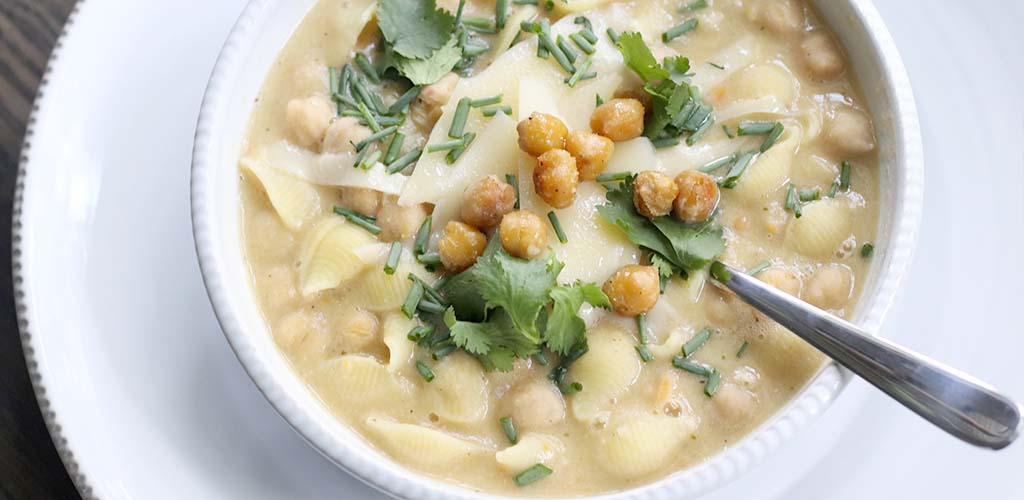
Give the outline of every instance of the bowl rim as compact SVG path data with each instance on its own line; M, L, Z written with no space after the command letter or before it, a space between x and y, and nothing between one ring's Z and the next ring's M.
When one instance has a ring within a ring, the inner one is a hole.
M398 497L495 499L517 498L478 492L408 468L361 443L362 438L341 437L323 428L323 421L309 416L310 409L280 383L277 372L268 368L253 345L252 335L243 329L239 319L241 302L252 299L251 294L228 293L221 258L222 249L213 233L214 169L224 167L213 160L213 147L218 130L210 125L229 111L224 94L241 67L240 50L255 37L254 26L274 0L249 0L230 32L218 56L203 98L193 146L190 204L195 244L202 277L217 320L236 357L262 394L291 427L316 450L357 479L382 492ZM923 204L923 147L916 108L907 72L886 26L871 0L847 0L851 13L862 26L867 46L876 58L889 93L887 113L892 120L897 164L894 168L898 184L892 215L889 245L875 256L872 272L879 275L871 296L863 291L858 306L858 325L875 335L892 304L915 251ZM828 362L808 383L772 416L734 444L699 463L638 487L584 497L594 499L664 500L696 496L728 483L760 462L829 407L852 376L834 362Z

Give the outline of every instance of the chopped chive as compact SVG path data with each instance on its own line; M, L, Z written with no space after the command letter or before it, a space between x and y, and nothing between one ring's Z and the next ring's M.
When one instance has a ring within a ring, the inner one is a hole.
M770 132L764 140L760 148L760 152L764 152L768 150L777 140L781 135L783 133L784 127L782 123L776 122Z
M568 238L564 232L556 213L550 210L547 216L556 234L559 241L564 244L568 242Z
M489 28L493 26L490 19L479 17L474 17L464 16L461 20L462 24L466 26L470 26L482 28Z
M380 126L385 127L394 125L398 125L404 122L404 117L400 116L393 117L391 116L374 116L374 118ZM368 126L368 122L360 116L359 123L361 125Z
M425 253L416 256L416 260L420 263L429 268L435 268L443 263L442 262L438 253Z
M533 355L533 359L542 366L546 366L549 361L546 355L542 350Z
M399 97L388 109L387 112L392 115L404 112L408 107L413 99L417 98L423 87L417 86L413 86Z
M483 34L493 34L498 33L496 29L492 27L481 27L473 25L464 25L465 30L469 32L473 32Z
M423 288L425 293L429 299L441 305L447 305L447 302L434 287L427 283L421 278L415 274L410 272L406 277L415 284L419 284Z
M337 215L343 216L349 221L361 227L374 235L380 234L381 228L375 224L375 219L349 209L339 206L335 206L333 210Z
M472 132L468 132L463 137L463 143L460 147L450 150L446 157L446 162L450 164L455 163L468 147L471 142L476 138L476 134Z
M435 330L435 326L431 324L426 324L414 327L407 335L408 340L415 342L418 342L432 335Z
M784 209L794 212L796 218L800 218L802 214L802 207L796 186L791 183L787 186L787 191L784 203Z
M338 68L334 67L328 67L329 79L329 87L331 95L339 93L341 86L341 72Z
M516 485L522 487L537 481L551 474L553 471L545 465L538 463L523 471L516 475L513 479Z
M652 145L657 149L676 146L681 143L678 137L664 137L657 139L651 141Z
M423 298L425 291L423 285L418 282L414 282L401 309L407 318L413 318L418 307Z
M583 25L587 29L592 29L593 27L591 21L586 16L577 16L573 19L573 23L576 24Z
M468 97L463 97L458 102L454 116L449 129L448 136L455 139L460 139L464 136L464 131L469 112L471 101ZM428 145L428 152L432 152L430 148Z
M619 40L619 35L613 28L609 27L606 31L607 35L614 44L617 44Z
M353 168L360 168L367 153L368 149L364 149L359 151L356 156L353 162ZM352 147L355 147L354 143ZM351 145L351 141L350 142Z
M720 282L726 282L731 279L732 275L728 268L722 263L718 261L713 261L709 269L709 273L711 277Z
M341 107L343 105L355 108L358 105L356 101L349 97L339 93L334 93L336 94L332 94L332 99L339 102L339 110ZM354 116L362 116L360 113ZM344 109L341 113L345 113ZM355 112L358 113L358 111Z
M553 10L554 6L554 0L546 0L544 5L545 9L545 10L549 11Z
M402 132L396 132L393 136L382 162L386 165L391 165L397 158L400 152L405 136Z
M364 102L358 102L358 109L363 118L367 123L373 132L380 132L381 128L369 110Z
M705 328L695 335L682 346L682 353L684 357L688 358L707 342L712 334L712 330L709 328Z
M515 444L518 442L518 438L517 433L515 426L510 417L506 416L499 419L500 424L504 432L510 443Z
M765 261L753 267L748 270L748 274L751 276L755 276L761 272L767 269L772 265L770 261Z
M774 127L776 122L766 121L741 121L737 127L737 135L741 136L754 135L761 135L770 133Z
M579 77L579 81L582 81L592 79L597 77L597 72L587 72L589 73L584 73Z
M396 160L387 167L387 173L392 174L398 173L402 171L418 159L422 153L422 149L415 149L408 152Z
M741 345L737 352L736 351L736 356L737 358L741 358L749 347L749 341L745 340Z
M717 69L721 70L725 70L725 68L724 66L711 61L706 62L711 66Z
M705 378L709 377L713 369L705 364L687 359L681 355L677 355L673 357L672 363L674 367L694 374Z
M416 366L417 370L425 381L429 383L434 380L435 376L433 372L429 366L421 361L417 361Z
M460 24L463 13L466 0L459 0L456 12L455 21L454 21L456 25Z
M830 198L834 198L838 193L840 185L840 183L839 179L836 179L831 185L828 193L828 197Z
M363 170L368 170L374 166L378 161L382 155L381 151L378 149L373 151L369 156L366 156L360 160L357 164L358 167Z
M398 265L398 263L402 253L402 246L400 242L395 241L391 245L387 259L384 266L384 272L388 275L393 275Z
M799 191L799 200L802 202L807 202L819 200L821 197L821 191L820 187L814 186L816 187L801 189Z
M443 314L446 308L440 304L428 298L424 297L417 306L417 310L425 313L432 314Z
M481 111L485 117L491 117L495 116L499 111L511 117L512 111L512 107L509 105L504 105L488 108L486 108Z
M598 94L595 94L595 106L597 107L601 106L604 102L603 98Z
M616 173L601 174L595 179L597 183L606 183L623 181L629 178L632 174L629 172L620 172Z
M356 144L356 150L361 151L369 145L389 136L397 131L397 126L390 126L372 134Z
M365 105L368 109L372 108L373 111L379 113L381 110L377 108L376 101L371 97L372 95L366 88L362 79L358 78L353 79L352 87L359 103ZM368 123L371 120L367 119Z
M530 33L535 33L538 28L539 24L528 20L525 20L520 22L520 30Z
M501 93L496 95L479 99L474 99L469 101L469 106L475 108L483 107L501 103L503 96Z
M506 23L508 11L508 0L496 0L495 15L495 27L500 29L504 28Z
M537 35L540 42L555 59L558 63L567 73L572 74L576 72L576 69L565 53L561 51L549 34L549 29L545 29L546 24L543 20L541 23L541 29L537 31Z
M722 129L726 136L730 139L734 138L735 137L734 133L730 131L730 130L727 126L723 124Z
M671 28L662 34L662 39L664 43L668 43L674 39L677 38L694 29L698 26L698 19L693 18Z
M725 188L733 188L749 165L754 156L754 152L748 152L739 155L724 178L720 181L720 185Z
M679 13L691 12L705 8L709 7L708 6L707 0L697 0L688 4L680 6L678 10Z
M642 344L635 345L635 349L641 359L645 363L647 363L654 359L647 346Z
M845 191L850 189L850 179L851 175L852 167L849 161L844 160L841 165L841 171L839 179L839 188Z
M560 391L565 395L569 395L577 393L582 391L583 387L582 383L578 382L574 382L569 384L560 384L558 387Z
M708 108L709 112L705 117L703 122L691 135L687 137L686 141L687 145L692 146L712 127L715 121L714 117L710 113L710 108Z
M446 356L451 354L459 348L454 344L449 344L439 349L432 353L432 358L436 361L440 360Z
M537 6L539 2L537 1L539 0L512 0L512 3L518 5L532 5Z
M432 153L442 151L448 151L462 147L465 145L465 141L461 137L460 139L454 140L428 145L425 152Z
M702 103L697 105L696 109L690 114L680 127L686 130L694 132L704 125L708 118L710 117L713 110L711 107Z
M649 331L646 320L646 314L642 313L636 316L636 320L638 331L638 337L640 344L645 345L649 343Z
M581 64L569 78L565 79L565 83L571 88L575 86L586 74L592 64L592 60L588 58Z
M708 397L712 397L716 392L720 382L721 375L718 370L713 370L708 377L705 383L704 392Z
M520 191L517 176L510 173L505 175L506 182L514 188L515 194L515 203L514 208L519 210L521 206L520 199Z
M868 258L872 256L874 251L874 245L871 243L864 243L861 249L860 254L862 258Z
M736 154L732 154L712 161L708 163L703 166L698 168L699 171L706 173L711 173L725 166L730 164L735 161L737 156Z
M566 40L562 35L558 35L556 39L556 43L559 48L566 56L570 62L575 62L579 57L577 53L572 48Z
M432 221L432 216L427 216L418 230L414 242L414 254L418 256L424 254L428 245L431 231Z
M585 40L592 44L596 44L598 41L597 35L592 31L593 27L589 25L584 29L579 32L579 33Z
M581 32L569 34L569 38L583 51L587 54L594 54L596 50L592 42L589 41Z
M462 46L462 52L463 56L468 57L474 57L482 54L488 51L491 48L486 43L481 41L477 42L474 39L474 43L468 43Z
M373 84L380 84L380 78L375 67L372 64L365 54L361 53L357 53L354 60L366 76Z
M451 279L451 275L445 275L440 278L436 280L431 289L435 291L441 290L447 283Z

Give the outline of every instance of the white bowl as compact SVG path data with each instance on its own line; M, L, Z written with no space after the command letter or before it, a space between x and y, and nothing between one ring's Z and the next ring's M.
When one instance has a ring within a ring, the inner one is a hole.
M252 0L237 21L218 59L206 91L196 132L192 171L192 216L198 257L209 296L226 337L247 372L275 408L316 449L351 474L386 493L407 498L496 498L416 473L383 456L327 410L294 371L275 344L257 306L244 256L240 228L238 158L255 98L279 50L316 0ZM870 0L821 0L814 2L845 48L875 122L880 154L881 181L880 218L875 255L853 321L870 332L877 332L912 256L916 242L922 201L923 173L919 126L909 81L892 39ZM828 364L777 414L736 444L696 465L644 486L592 498L673 499L697 496L727 482L752 467L829 406L847 382L849 374L834 364Z

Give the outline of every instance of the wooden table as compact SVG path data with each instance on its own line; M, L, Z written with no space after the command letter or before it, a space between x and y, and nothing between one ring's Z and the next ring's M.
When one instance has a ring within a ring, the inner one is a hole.
M50 52L76 0L0 0L0 262L4 262L0 270L0 406L0 499L75 499L79 497L56 452L39 411L24 361L14 309L11 267L11 208L22 139L38 84Z

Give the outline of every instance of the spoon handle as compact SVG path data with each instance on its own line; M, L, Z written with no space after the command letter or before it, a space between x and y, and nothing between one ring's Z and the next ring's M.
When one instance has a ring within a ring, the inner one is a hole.
M947 432L971 444L992 449L1001 449L1014 441L1020 430L1021 407L985 383L945 365L883 339L869 335L850 323L814 307L734 268L722 264L727 273L713 272L719 281L745 301L902 404ZM716 261L715 266L719 272L722 268Z

